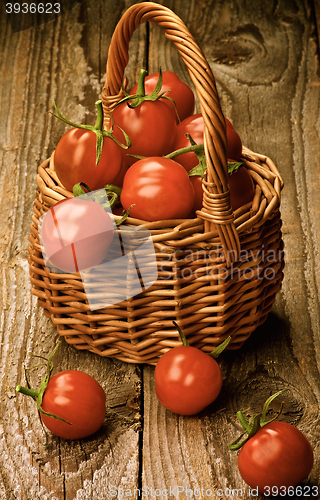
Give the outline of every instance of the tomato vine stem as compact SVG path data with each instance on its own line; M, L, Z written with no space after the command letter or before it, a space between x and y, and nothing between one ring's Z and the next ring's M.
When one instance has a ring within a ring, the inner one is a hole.
M40 356L42 359L46 359L47 363L47 367L45 376L42 380L39 390L35 390L29 387L29 383L27 379L27 382L28 387L24 387L20 385L16 385L16 392L19 393L30 396L36 401L37 405L37 409L39 414L41 413L45 415L62 421L70 425L72 425L71 423L53 414L46 412L42 407L42 402L44 394L49 382L54 365L53 364L52 359L62 341L59 341L48 358L47 359Z
M280 414L282 410L282 406L279 413L273 418L267 421L266 417L269 405L274 399L289 389L284 389L279 391L268 398L264 404L263 409L261 414L255 414L247 421L244 415L249 409L242 411L237 411L237 417L244 430L242 434L229 445L229 449L232 451L238 450L260 429L271 422L277 419ZM242 439L245 434L248 435L243 439Z
M226 340L215 348L212 352L208 353L208 355L214 358L217 358L223 351L227 346L231 340L231 339L230 335ZM174 326L176 327L179 333L180 338L183 344L183 346L187 347L190 346L182 330L179 326L176 321L173 321Z

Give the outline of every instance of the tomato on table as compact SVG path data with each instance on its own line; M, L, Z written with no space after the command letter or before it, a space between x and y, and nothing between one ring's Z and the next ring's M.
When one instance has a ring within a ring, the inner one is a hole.
M182 166L173 160L161 157L150 157L138 161L131 166L125 175L120 200L123 207L127 210L132 205L129 216L148 221L153 221L171 219L182 219L187 217L191 210L194 203L194 190L186 171Z
M221 390L223 381L221 369L215 358L220 354L230 341L230 337L216 348L213 352L209 354L189 345L182 331L175 322L173 322L178 329L183 345L173 348L165 353L158 361L155 370L155 388L157 396L161 404L168 410L174 413L182 415L195 415L205 408L217 398Z
M29 382L27 388L20 385L16 386L16 392L29 396L36 402L39 415L45 427L57 436L68 440L81 439L85 438L97 432L104 422L106 409L106 396L104 391L100 384L90 375L82 371L74 370L68 370L62 371L51 377L51 373L53 369L52 358L62 342L58 342L48 359L41 357L47 361L46 374L43 379L39 390L30 388Z
M301 431L292 425L281 421L274 421L259 429L254 436L250 438L240 450L238 461L239 472L246 483L253 488L257 487L262 494L263 490L268 487L283 487L296 486L308 476L313 466L313 451L310 443Z
M266 417L269 405L274 399L288 389L284 389L270 396L264 404L262 414L255 414L247 421L242 411L237 411L237 416L245 432L229 445L230 450L240 450L238 457L238 467L243 480L252 488L258 488L259 494L270 494L272 488L278 491L298 486L308 476L312 469L314 459L313 450L311 444L304 434L294 426L286 422L276 420L278 415L268 421Z
M214 359L207 354L191 346L183 346L174 348L161 357L156 366L155 375L157 397L162 405L171 412L183 415L193 415L198 413L215 400L221 391L222 385L222 375L220 367Z
M70 370L66 370L55 375L50 379L44 394L42 402L42 409L46 412L57 416L67 421L67 423L47 415L40 412L41 419L46 427L54 434L65 439L81 439L90 436L100 429L105 418L106 404L106 396L104 391L98 382L94 378L82 371Z

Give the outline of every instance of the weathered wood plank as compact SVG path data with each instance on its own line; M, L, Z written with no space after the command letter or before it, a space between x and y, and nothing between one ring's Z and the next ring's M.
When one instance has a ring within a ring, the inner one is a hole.
M33 401L15 394L15 385L25 382L23 367L31 367L36 362L30 355L48 355L57 341L57 333L38 307L31 295L27 260L29 229L36 188L35 180L38 164L51 154L61 135L68 128L49 114L53 107L53 95L62 113L77 122L92 122L95 118L94 102L100 97L109 41L117 21L130 2L121 2L116 10L112 1L76 4L74 9L54 22L13 34L7 21L2 2L0 19L1 67L0 99L2 120L0 127L0 191L1 221L0 225L1 297L1 375L0 498L37 499L108 498L109 484L118 486L124 483L133 488L138 484L139 467L140 391L140 368L97 357L87 352L78 352L64 342L55 359L56 371L67 369L79 369L88 372L100 382L107 395L107 413L103 428L93 437L74 443L50 437L48 447L43 447L44 437ZM144 27L132 42L134 53L139 53L140 37L144 38ZM32 372L31 379L35 386L40 380L40 373ZM103 8L110 14L103 15Z
M240 434L235 415L237 410L251 407L252 413L261 411L263 402L272 393L286 386L291 390L280 398L284 403L281 419L298 426L311 440L315 451L315 464L308 484L319 486L320 455L319 451L320 423L318 414L320 381L319 350L319 263L317 257L319 246L319 76L319 52L310 3L302 1L274 3L266 2L184 2L164 0L163 4L173 9L185 22L209 61L215 76L224 113L230 118L246 145L255 151L266 154L274 160L284 178L285 186L282 198L282 215L286 257L285 280L271 315L239 352L222 354L221 366L224 376L224 387L219 399L198 417L177 417L165 411L158 402L154 392L153 368L144 369L144 456L143 485L161 490L181 487L181 498L188 498L187 490L208 489L206 498L210 498L209 488L227 499L233 489L234 497L250 498L248 488L242 480L237 469L237 455L228 451L228 444ZM189 81L186 71L177 60L177 50L167 42L161 42L163 35L158 27L150 26L150 71L157 71L160 64L165 69L179 71L182 78ZM274 402L274 410L280 409L280 403Z
M114 27L121 14L134 1L81 2L70 12L56 21L13 35L0 4L0 62L2 78L0 84L0 169L1 356L0 360L1 424L0 449L0 497L4 499L106 499L111 497L111 487L133 493L126 498L139 498L139 487L162 498L190 498L191 492L200 492L200 498L251 498L237 470L236 455L229 452L228 445L239 433L235 413L250 406L252 412L259 411L265 398L283 386L291 388L281 399L284 403L282 419L298 426L310 439L314 447L316 461L308 484L320 486L319 419L319 260L319 133L319 49L310 0L271 2L167 0L161 2L174 10L185 22L203 50L215 74L224 112L233 122L248 147L272 157L286 181L281 203L286 251L285 280L272 314L240 351L226 353L220 358L225 385L218 400L197 417L178 417L164 410L158 402L154 390L154 368L136 367L75 350L64 342L56 357L56 370L83 369L95 377L106 391L108 407L104 426L96 435L80 442L69 443L50 436L48 448L42 446L44 438L32 401L15 394L15 385L24 381L23 367L35 364L31 354L50 354L58 336L31 296L27 260L28 239L37 165L50 155L66 126L49 115L54 95L62 113L72 120L92 123L95 118L94 102L99 98L103 84L108 47ZM174 47L167 42L159 28L141 26L130 44L130 60L126 73L133 84L141 67L148 67L150 72L157 71L159 66L176 72L191 85L190 78ZM140 416L141 369L143 373L143 421ZM33 385L40 381L40 373L33 371L30 377ZM274 402L274 411L280 408L280 402ZM143 424L142 440L138 433Z

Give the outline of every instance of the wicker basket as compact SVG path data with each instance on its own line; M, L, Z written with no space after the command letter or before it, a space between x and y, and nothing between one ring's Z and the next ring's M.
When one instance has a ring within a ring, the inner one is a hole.
M203 182L204 194L203 207L195 219L149 222L128 218L124 223L129 226L144 226L151 232L157 259L158 277L154 284L144 292L127 300L95 311L91 311L80 275L54 273L45 267L39 242L38 223L41 216L60 199L74 196L62 186L54 171L52 157L39 166L37 178L38 192L34 204L30 238L29 259L32 289L45 313L56 327L59 334L78 349L87 350L105 357L113 357L127 362L155 364L161 355L180 343L173 319L181 326L190 344L208 352L230 335L232 340L228 348L237 349L266 318L281 286L284 261L279 208L282 179L273 162L267 157L243 148L243 160L254 181L255 191L253 202L233 212L230 203L227 179L226 138L224 120L211 70L196 42L181 20L171 10L158 4L146 2L134 5L126 11L116 28L110 45L105 84L102 99L106 121L121 96L124 72L128 59L128 45L134 31L140 23L151 21L164 29L166 37L174 43L187 67L196 90L205 124L205 149L207 164L207 174Z

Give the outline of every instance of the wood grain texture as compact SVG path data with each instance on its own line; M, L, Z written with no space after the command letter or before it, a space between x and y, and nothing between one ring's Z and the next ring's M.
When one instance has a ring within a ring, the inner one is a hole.
M283 288L266 323L258 329L239 351L226 353L220 357L224 380L224 390L216 401L197 417L179 417L168 412L159 404L154 391L154 368L135 366L77 351L63 342L55 359L55 370L81 369L91 374L101 383L107 394L106 420L101 430L89 439L69 443L50 435L48 447L43 446L44 436L32 401L14 393L15 385L24 382L24 366L31 367L35 362L32 354L48 355L57 341L57 334L31 296L27 260L28 241L37 167L51 153L67 126L50 115L54 95L61 112L71 120L90 123L95 120L94 102L100 97L111 35L120 16L134 1L88 0L78 3L69 13L48 24L13 34L4 11L4 3L0 3L0 214L0 336L0 427L0 500L86 499L103 500L111 498L111 486L128 492L124 498L140 499L143 486L151 498L186 499L199 489L202 498L252 498L237 469L237 455L228 451L228 445L240 432L235 413L250 406L252 412L258 412L267 396L283 387L290 388L272 407L271 417L283 405L281 419L294 424L306 434L314 447L315 464L307 484L320 487L320 330L319 298L320 276L320 203L320 97L319 46L316 28L320 2L308 0L231 0L165 0L160 2L175 11L185 22L209 61L216 79L223 109L239 132L245 145L272 158L279 168L286 184L281 198L286 267ZM143 25L136 32L130 44L130 61L126 71L130 84L135 81L140 68L173 70L192 86L188 73L177 53L157 27ZM42 373L34 370L29 376L33 385L39 383Z
M140 371L137 367L99 358L88 353L79 353L63 342L55 359L56 371L67 369L82 369L96 378L107 393L107 411L104 426L94 437L73 444L50 436L48 447L43 447L44 437L33 402L15 393L15 386L19 383L25 384L23 366L29 367L35 364L32 354L48 355L57 341L57 333L39 309L31 293L27 260L28 239L33 200L36 192L35 177L39 163L50 155L61 135L68 128L49 114L53 107L53 95L64 115L78 122L92 122L95 118L94 103L101 95L104 70L100 59L106 60L109 42L117 20L130 3L119 2L117 9L112 8L113 15L103 16L101 2L76 5L72 11L53 22L13 34L6 18L2 2L0 34L2 78L0 90L1 122L0 190L1 194L0 252L1 266L1 379L0 498L43 499L108 498L109 484L118 486L124 483L133 487L137 484L139 471L140 389ZM44 372L32 372L32 383L36 386ZM139 45L139 37L143 36L143 28L133 43Z
M258 412L269 395L285 386L291 390L281 397L284 405L281 419L298 426L311 439L315 452L315 462L309 485L319 485L320 454L319 449L320 422L319 417L319 264L317 259L319 248L319 88L319 55L312 8L310 4L298 1L268 2L197 2L197 8L185 2L164 1L163 4L171 8L184 20L208 59L215 76L224 113L233 123L246 145L255 151L266 154L274 160L284 178L285 188L282 198L282 212L286 262L284 283L271 315L239 352L223 354L221 364L224 375L224 389L217 401L199 417L190 418L176 417L164 413L154 394L153 371L149 368L144 371L145 406L144 447L144 483L162 489L185 487L180 498L188 498L186 487L193 491L201 486L223 493L225 499L233 488L235 496L250 497L248 488L241 478L237 469L237 455L229 453L228 444L241 433L235 416L237 410L250 407L252 412ZM180 76L190 83L186 70L178 63L175 49L166 42L163 51L158 50L162 34L158 28L150 26L150 72L155 71L160 64L168 69L178 69ZM274 402L274 410L280 409L280 403Z

